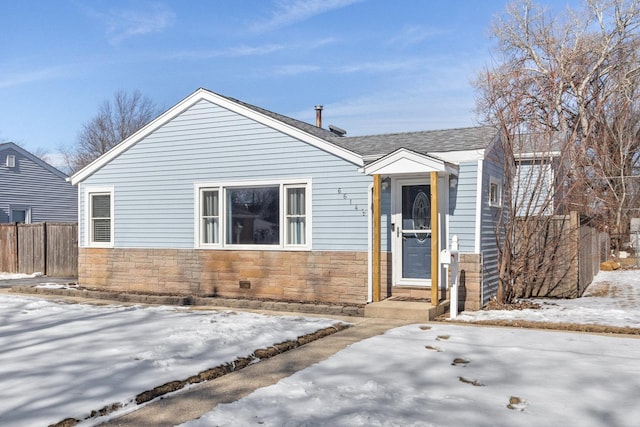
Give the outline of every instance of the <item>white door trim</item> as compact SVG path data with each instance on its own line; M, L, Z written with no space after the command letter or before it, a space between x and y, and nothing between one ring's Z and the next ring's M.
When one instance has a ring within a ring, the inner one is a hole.
M392 179L391 207L392 211L391 215L392 229L391 237L392 239L392 274L393 286L423 287L427 288L431 288L431 279L415 279L403 277L402 223L402 186L409 185L430 185L429 175L422 177L404 178L398 178Z

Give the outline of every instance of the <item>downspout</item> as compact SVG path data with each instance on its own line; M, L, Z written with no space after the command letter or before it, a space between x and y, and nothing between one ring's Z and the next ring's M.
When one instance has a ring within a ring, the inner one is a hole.
M484 180L483 169L483 159L478 160L477 177L476 200L476 214L474 251L482 258L481 253L481 236L483 204L483 184ZM483 307L484 295L484 282L481 270L480 283L480 307Z
M475 234L474 251L476 254L480 254L481 244L480 245L481 233L481 227L482 223L481 219L482 213L482 205L483 197L482 193L483 187L483 159L478 160L477 175L476 202Z

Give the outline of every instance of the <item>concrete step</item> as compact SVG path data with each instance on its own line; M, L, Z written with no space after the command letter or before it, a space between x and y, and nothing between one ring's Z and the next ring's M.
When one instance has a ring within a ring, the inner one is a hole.
M442 301L438 306L434 306L427 302L404 301L388 300L366 304L364 312L365 317L391 319L406 320L418 322L423 322L430 321L449 310L449 301Z

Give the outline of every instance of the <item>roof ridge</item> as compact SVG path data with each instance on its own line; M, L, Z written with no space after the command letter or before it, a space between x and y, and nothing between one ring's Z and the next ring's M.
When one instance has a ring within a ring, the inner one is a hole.
M63 179L67 179L68 175L54 166L50 164L46 161L42 159L28 150L22 147L16 143L11 141L9 141L0 143L0 150L11 149L17 151L26 157L28 157L31 161L36 163L40 166L48 170L55 175Z
M280 121L288 124L323 139L330 139L338 136L331 131L297 119L254 105L238 99L215 92L208 90L209 92L233 102L241 105Z
M479 125L477 126L471 126L452 128L444 128L424 130L410 131L402 132L398 132L378 133L374 134L356 135L347 137L343 137L346 139L351 138L362 138L373 137L390 136L399 135L418 134L438 132L450 132L463 130L482 129L493 129L493 126L483 125Z

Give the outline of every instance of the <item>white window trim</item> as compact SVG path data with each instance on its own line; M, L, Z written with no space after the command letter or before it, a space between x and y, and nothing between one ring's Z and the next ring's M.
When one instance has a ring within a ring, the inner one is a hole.
M285 247L307 247L306 243L309 237L308 221L309 217L308 213L308 208L310 207L308 186L304 184L285 184L281 186L281 208L282 216L281 221L283 229L282 230L282 242ZM288 200L287 193L290 189L305 189L305 204L304 215L288 215L288 212L286 204ZM290 217L295 218L304 217L305 221L305 244L289 244L285 243L289 240L289 229L287 221Z
M312 182L311 178L295 179L254 180L240 181L198 182L194 184L194 247L202 249L240 250L279 251L277 250L306 251L311 250L312 246ZM243 187L272 187L279 186L279 245L258 245L232 244L226 243L227 218L226 209L227 189ZM306 236L304 245L286 245L286 224L286 188L305 188ZM219 242L215 244L202 244L202 223L201 219L202 203L202 190L219 190L219 195L220 231Z
M25 224L31 224L31 206L27 205L9 205L9 222L12 223L14 222L13 213L14 210L25 211Z
M491 207L501 207L502 205L502 185L501 181L497 178L493 176L490 176L489 185L489 187L488 202ZM497 187L497 194L498 200L494 202L491 197L491 189L492 185L496 185Z
M5 166L8 168L14 168L16 165L16 159L15 155L7 155L6 157Z
M114 206L114 187L86 187L84 193L84 221L84 241L86 247L105 248L110 248L114 247L114 231L115 227ZM110 194L110 215L111 219L110 236L110 242L92 242L91 221L91 196L95 194L104 194L106 193Z

